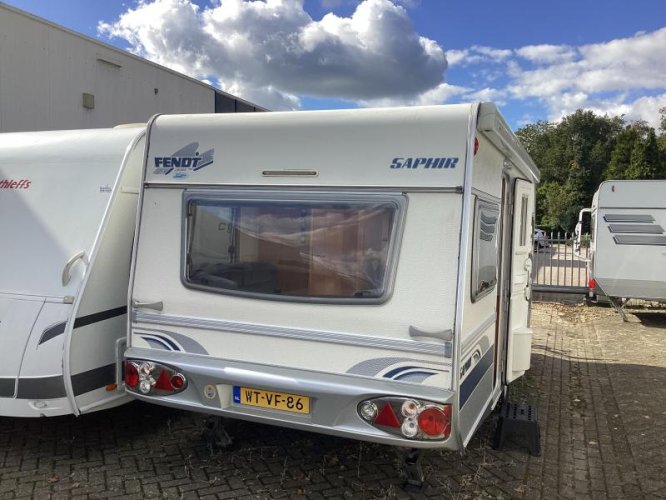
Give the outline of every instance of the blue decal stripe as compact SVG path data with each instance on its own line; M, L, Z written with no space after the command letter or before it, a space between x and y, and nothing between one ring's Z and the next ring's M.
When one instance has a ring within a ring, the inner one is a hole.
M469 374L467 378L463 381L460 387L460 408L462 408L471 395L472 393L487 371L493 364L494 354L494 346L491 346L486 352L479 362L475 366Z
M140 335L140 337L150 344L152 345L159 346L167 350L171 350L172 351L173 349L170 344L168 344L165 340L160 337L156 336Z
M153 335L140 335L144 340L149 341L159 342L161 344L169 350L176 351L182 351L173 341L166 337L152 334Z
M411 371L407 373L403 373L394 378L396 380L400 380L406 377L413 375L423 375L427 376L436 375L437 373L438 372L425 371L417 370L415 371Z
M155 337L160 339L167 343L174 351L181 351L181 349L170 339L166 337L162 336L155 335Z
M406 370L410 370L417 369L420 367L414 366L404 366L406 367L401 367L393 369L386 373L383 377L386 378L392 378L396 375Z

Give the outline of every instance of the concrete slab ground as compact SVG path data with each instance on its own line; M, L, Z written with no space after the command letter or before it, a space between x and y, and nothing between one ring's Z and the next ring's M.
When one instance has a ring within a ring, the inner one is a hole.
M429 452L423 461L428 484L423 494L406 494L401 487L404 480L393 448L237 421L230 427L238 442L233 450L212 453L199 438L203 416L135 402L117 409L86 416L27 420L0 418L0 499L37 498L243 498L262 499L285 498L539 498L666 498L666 312L644 309L630 315L631 323L625 323L610 309L535 303L532 318L535 334L530 374L512 385L511 401L537 403L541 424L542 456L530 457L518 439L498 451L490 449L495 416L488 419L473 438L465 455L446 452Z

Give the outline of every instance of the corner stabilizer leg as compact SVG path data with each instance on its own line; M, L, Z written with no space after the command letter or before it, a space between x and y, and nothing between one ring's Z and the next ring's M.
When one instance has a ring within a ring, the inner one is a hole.
M229 434L225 428L225 419L223 417L215 416L208 417L203 426L202 437L211 451L210 452L224 450L231 448L233 444L233 439Z
M416 449L409 449L404 451L403 460L404 468L407 478L406 482L403 489L408 492L422 492L425 487L425 480L422 465L422 450Z

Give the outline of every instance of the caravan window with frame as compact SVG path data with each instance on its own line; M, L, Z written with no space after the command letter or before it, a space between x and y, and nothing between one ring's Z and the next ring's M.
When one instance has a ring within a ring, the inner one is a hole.
M183 282L188 287L220 293L278 300L321 302L380 303L389 297L395 266L396 248L406 201L404 195L310 193L244 192L236 191L223 194L199 193L186 193L184 200L186 213Z
M496 287L498 271L497 267L498 255L497 239L498 235L500 209L499 204L480 199L477 196L475 206L474 232L472 264L472 276L471 299L473 303L490 292Z

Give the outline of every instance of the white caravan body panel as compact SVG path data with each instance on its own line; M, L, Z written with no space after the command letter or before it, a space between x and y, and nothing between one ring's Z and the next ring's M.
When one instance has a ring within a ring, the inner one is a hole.
M5 269L0 278L0 335L3 345L11 347L0 352L0 416L48 416L80 412L115 405L127 400L120 391L106 391L103 387L117 382L117 341L123 339L126 310L126 292L143 148L143 129L85 130L0 134L0 232L3 236L0 253ZM108 277L102 284L95 281L100 272Z
M131 314L127 359L163 364L181 371L189 381L184 391L157 397L133 390L132 396L160 404L397 445L460 449L501 394L493 366L503 355L495 350L497 282L489 278L478 297L470 301L475 197L487 200L484 216L491 221L487 257L497 266L504 161L510 158L519 166L512 171L535 182L539 174L512 139L493 105L455 105L410 108L232 115L159 116L149 125L146 161L130 283ZM410 440L362 421L356 408L365 399L385 395L408 397L453 406L454 432L445 440ZM250 406L238 400L243 387L309 397L310 410L304 414ZM476 176L472 170L478 115L484 115L478 137L484 149ZM457 425L458 407L466 406L466 423ZM459 373L462 354L467 362L462 379Z
M611 297L633 298L666 301L666 180L642 180L640 181L606 181L601 184L592 204L593 230L591 275L605 294Z

